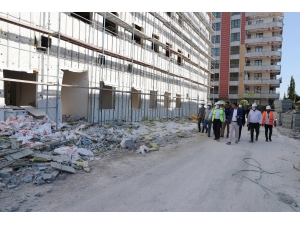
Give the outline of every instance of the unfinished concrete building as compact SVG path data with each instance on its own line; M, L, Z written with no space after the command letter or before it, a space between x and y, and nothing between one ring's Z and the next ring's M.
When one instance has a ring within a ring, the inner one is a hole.
M63 115L74 117L85 117L88 121L96 123L108 122L113 120L124 121L140 121L144 119L181 117L196 113L200 101L209 99L209 91L211 56L211 22L214 18L212 13L196 12L192 13L166 12L162 13L134 12L68 12L53 13L43 12L25 13L0 13L0 120L4 120L9 115L14 115L29 106L44 112L54 121L61 122Z

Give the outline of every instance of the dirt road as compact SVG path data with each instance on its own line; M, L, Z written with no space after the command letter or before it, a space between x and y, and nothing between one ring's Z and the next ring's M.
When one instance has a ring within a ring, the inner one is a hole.
M37 187L33 185L12 193L1 199L3 206L8 207L12 205L8 201L17 201L27 196L27 201L20 206L20 211L24 211L29 208L33 211L82 211L111 212L152 211L156 212L163 211L196 211L200 212L209 211L217 212L224 211L271 212L278 211L300 211L296 205L300 203L300 171L293 169L293 165L298 166L300 159L300 146L298 141L281 136L275 128L272 142L265 142L263 132L261 132L258 142L249 143L249 133L244 127L240 144L226 145L226 138L218 142L199 133L196 137L182 139L179 143L162 148L157 152L152 152L145 155L134 153L121 158L95 162L90 174L67 175L67 180L58 180L47 186ZM33 195L37 192L41 192L43 196L38 198Z

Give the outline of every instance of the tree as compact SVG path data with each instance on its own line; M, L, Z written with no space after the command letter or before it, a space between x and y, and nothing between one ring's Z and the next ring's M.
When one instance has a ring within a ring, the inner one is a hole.
M285 92L284 93L283 100L287 99Z
M288 94L287 92L288 96L288 99L292 100L293 104L294 103L296 99L296 94L297 96L295 89L295 82L293 76L291 76L290 85L288 87Z
M246 100L244 99L239 102L245 107L247 107L249 104L250 103Z

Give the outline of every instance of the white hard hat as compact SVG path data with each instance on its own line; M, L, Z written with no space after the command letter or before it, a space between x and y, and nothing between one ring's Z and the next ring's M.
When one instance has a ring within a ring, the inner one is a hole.
M270 109L272 108L268 105L267 107L266 105L266 109Z
M208 106L212 106L212 103L210 102L206 105Z
M254 103L253 102L252 107L257 107L257 105L258 104Z
M218 105L224 104L220 101L219 101L215 104Z
M205 105L205 102L202 102L199 104L204 105Z

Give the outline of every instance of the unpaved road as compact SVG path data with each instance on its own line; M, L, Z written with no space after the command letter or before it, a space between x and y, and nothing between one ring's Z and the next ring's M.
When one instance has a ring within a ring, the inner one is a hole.
M141 154L134 153L118 158L95 161L90 174L67 175L67 180L56 180L53 184L40 186L27 185L17 191L10 191L0 194L1 198L0 203L2 210L11 206L25 196L28 200L20 205L20 212L30 208L34 211L79 211L114 212L149 211L153 212L166 211L195 211L199 212L210 211L214 212L227 211L273 212L282 211L300 211L295 205L300 203L300 171L293 169L293 165L298 166L300 159L300 142L280 135L275 128L272 142L265 142L262 128L258 143L249 143L249 133L244 127L240 144L226 145L227 140L223 139L219 142L200 134L195 137L182 139L179 143L162 148L157 152L149 153L145 156ZM44 195L38 198L33 195L39 191ZM47 193L48 188L52 188L51 192ZM255 170L253 171L240 171L242 170Z

